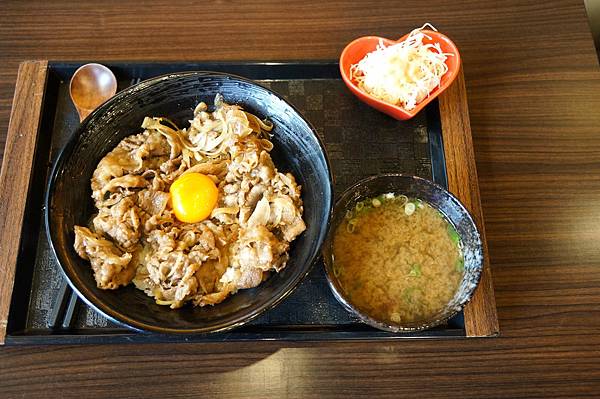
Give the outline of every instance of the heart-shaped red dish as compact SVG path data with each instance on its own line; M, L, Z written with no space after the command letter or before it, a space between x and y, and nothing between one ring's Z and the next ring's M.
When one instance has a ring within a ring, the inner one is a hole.
M448 37L436 31L422 29L422 32L428 36L423 39L423 43L427 44L432 43L439 43L442 51L453 55L445 60L448 70L441 78L440 85L430 92L428 97L416 105L415 109L407 110L398 106L380 100L360 89L350 77L350 69L352 65L357 63L369 53L375 50L381 40L384 45L389 46L403 41L408 37L409 33L396 41L375 36L367 36L358 38L347 45L342 52L339 62L340 70L343 80L350 90L362 101L378 110L387 114L399 120L406 120L412 118L430 102L446 89L449 87L456 77L459 71L461 62L460 55L456 46Z

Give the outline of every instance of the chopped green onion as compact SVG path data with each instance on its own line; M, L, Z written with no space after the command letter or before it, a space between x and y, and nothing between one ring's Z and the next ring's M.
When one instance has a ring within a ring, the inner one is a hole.
M404 195L400 195L394 198L394 200L402 203L402 205L405 205L408 201L408 197Z
M415 204L411 202L407 202L404 207L404 211L407 216L410 216L415 212L416 208Z
M461 257L456 263L455 267L457 271L462 273L464 270L464 259Z
M416 264L411 265L411 269L408 275L411 277L420 277L422 274L420 265Z
M453 226L449 225L448 226L447 228L449 236L453 243L458 244L459 244L460 240L460 237L456 230L455 230Z
M353 214L352 210L348 210L345 215L345 219L349 220L353 218L354 215Z
M347 230L349 233L353 233L355 230L355 226L357 221L356 219L352 219L348 221L347 226Z
M404 290L403 295L405 302L412 304L413 302L413 294L415 290L415 287L408 287Z
M358 212L360 212L364 207L364 203L362 202L358 202L355 207Z
M341 271L338 266L334 263L333 268L333 272L335 277L338 278L341 273Z
M382 204L382 203L378 198L374 198L372 201L372 205L376 208L381 206Z

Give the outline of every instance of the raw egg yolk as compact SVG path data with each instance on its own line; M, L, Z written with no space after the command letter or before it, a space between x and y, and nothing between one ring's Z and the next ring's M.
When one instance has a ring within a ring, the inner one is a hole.
M175 180L170 187L171 202L176 218L184 223L197 223L209 217L217 202L218 196L218 190L214 182L206 175L199 173L187 173Z

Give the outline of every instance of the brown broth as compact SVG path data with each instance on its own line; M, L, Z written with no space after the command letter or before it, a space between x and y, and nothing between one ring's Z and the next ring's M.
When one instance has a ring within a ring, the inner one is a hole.
M344 220L335 231L333 248L334 256L334 272L351 303L359 309L375 319L393 324L400 324L428 319L444 308L453 297L461 281L463 273L463 259L455 230L437 210L424 202L416 200L407 201L406 197L400 196L384 200L382 196L375 200L366 200L361 203L366 205L362 210L349 212ZM407 215L404 208L407 203L416 204L414 213Z

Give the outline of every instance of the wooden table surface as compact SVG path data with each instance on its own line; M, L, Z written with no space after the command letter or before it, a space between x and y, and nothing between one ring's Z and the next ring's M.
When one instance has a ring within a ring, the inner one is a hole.
M329 397L352 396L379 397L596 397L600 396L600 120L600 71L582 0L539 1L481 1L475 0L286 2L258 0L239 6L227 1L179 2L136 2L123 0L74 6L63 0L34 3L25 1L3 2L0 12L0 148L4 145L18 64L24 59L78 60L249 60L336 59L346 42L369 33L396 38L428 20L457 43L463 58L474 141L501 331L500 338L460 340L412 340L389 343L287 343L163 344L86 346L0 347L0 397L122 397L126 396L165 397Z

